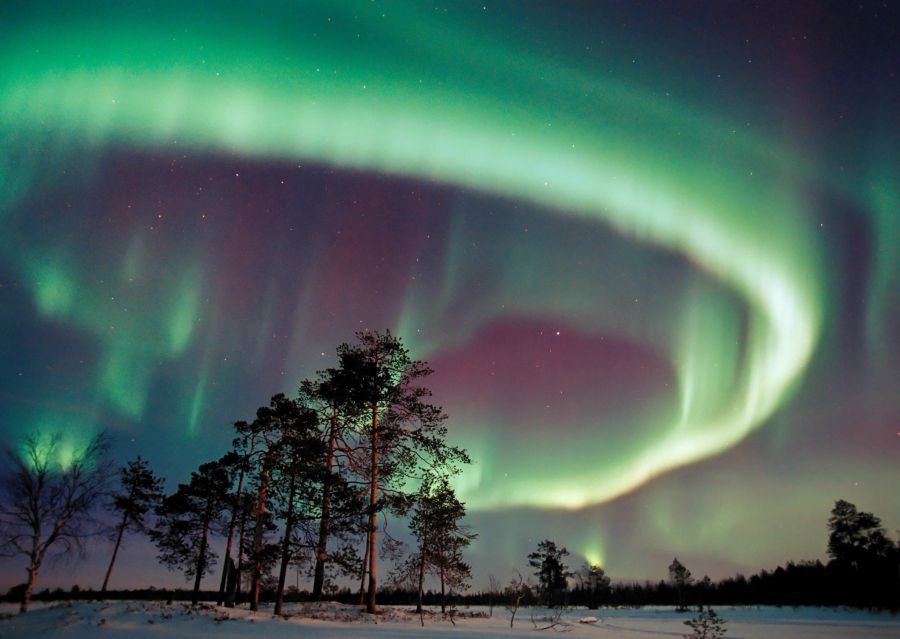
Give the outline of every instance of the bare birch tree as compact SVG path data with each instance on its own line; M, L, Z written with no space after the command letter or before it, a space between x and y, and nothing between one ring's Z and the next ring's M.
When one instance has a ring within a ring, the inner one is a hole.
M18 451L7 451L8 465L2 487L3 497L0 507L0 552L7 556L24 555L27 559L27 579L20 606L20 612L26 612L41 568L48 557L58 557L77 553L83 555L85 539L103 532L103 527L92 514L106 490L110 470L106 462L107 438L101 433L80 448L71 449L64 441L61 434L36 434L25 438Z

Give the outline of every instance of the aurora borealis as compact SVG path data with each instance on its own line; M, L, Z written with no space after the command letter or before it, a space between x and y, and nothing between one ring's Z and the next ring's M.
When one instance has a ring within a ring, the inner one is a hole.
M625 3L224 2L212 12L177 3L34 2L0 8L0 328L0 434L6 444L35 429L63 428L72 446L103 428L115 434L121 461L141 453L174 484L229 443L232 423L333 360L334 347L358 330L390 328L436 370L431 388L450 416L450 433L476 460L458 484L479 535L473 563L506 575L542 538L551 537L620 578L659 578L675 554L697 575L755 571L785 560L824 557L825 518L834 499L846 498L881 516L889 531L900 526L900 506L892 489L900 478L900 351L900 158L897 11L873 2L857 6Z

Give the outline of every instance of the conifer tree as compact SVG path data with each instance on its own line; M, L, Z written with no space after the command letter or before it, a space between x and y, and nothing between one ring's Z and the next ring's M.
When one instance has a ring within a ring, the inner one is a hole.
M238 589L240 580L240 558L236 563L230 558L236 532L242 529L247 512L245 487L250 457L253 453L253 439L251 435L234 439L232 443L233 449L223 457L222 461L232 468L232 475L237 475L237 485L234 492L230 493L227 506L231 511L227 528L226 546L217 604L224 604L228 607L233 607L232 590L228 588L228 584L233 583ZM238 422L234 425L239 431L246 426L246 422Z
M670 580L677 590L678 600L678 611L684 611L687 609L685 605L685 590L692 580L692 576L690 572L676 557L668 568L669 572Z
M589 609L596 609L600 606L600 601L610 589L610 578L601 566L596 564L585 564L581 570L580 576L588 593L588 605Z
M690 627L693 632L689 635L684 635L684 639L721 639L727 633L726 624L727 622L718 615L713 608L709 607L705 609L701 608L696 617L690 620L684 621L684 624Z
M355 470L362 476L368 490L366 557L368 580L366 592L366 608L369 613L377 612L376 600L378 547L377 538L379 515L385 510L404 511L408 505L404 498L404 486L407 480L421 477L423 466L446 475L457 471L459 464L469 462L464 450L446 445L445 415L440 408L427 402L432 392L418 384L433 371L425 364L411 359L407 350L398 339L387 332L359 332L355 345L343 344L338 349L339 367L346 386L343 391L359 416L360 444L354 457Z
M176 492L165 498L157 510L158 520L151 536L158 548L160 561L172 569L180 568L188 578L194 577L192 604L198 604L201 579L211 570L217 554L209 546L209 534L222 528L222 520L228 501L228 494L233 480L229 465L220 461L201 464L197 472L192 473L190 484L180 484Z
M348 453L353 449L354 443L348 440L354 432L353 428L359 415L352 402L350 391L353 382L347 379L347 371L333 368L318 372L315 380L303 380L299 390L298 402L304 407L318 414L319 431L324 454L320 491L317 504L318 520L314 553L315 559L312 596L315 601L321 598L326 576L326 568L329 561L329 542L336 541L344 543L344 549L349 540L360 533L357 514L361 509L361 493L348 482L349 460Z
M411 531L418 542L418 551L414 560L417 565L417 575L418 595L417 612L421 612L425 572L430 572L437 576L440 584L442 613L446 613L446 586L457 591L467 589L472 569L463 559L463 551L476 536L459 522L465 515L465 505L459 501L445 477L426 479L417 497L415 509L409 525Z
M147 514L162 502L163 495L163 479L156 476L145 460L139 456L119 471L119 490L113 494L109 510L120 517L114 529L113 535L115 542L110 562L100 592L106 592L119 549L125 534L130 532L144 534L148 533Z
M894 546L881 524L880 518L869 512L859 511L855 505L844 500L837 500L832 510L828 522L829 535L828 542L828 555L838 564L854 569L864 568L889 556Z
M565 547L558 547L553 540L544 540L538 544L537 550L528 556L530 566L536 569L534 574L538 578L542 593L546 596L547 607L554 608L554 595L563 592L567 587L567 578L573 575L563 561L570 554Z
M283 394L277 394L271 398L269 405L258 408L256 418L250 423L238 422L236 426L240 435L253 438L256 445L249 462L253 475L253 481L256 491L252 534L248 557L251 569L250 600L250 610L258 611L262 577L264 565L271 560L272 549L267 546L266 533L271 527L271 507L269 494L271 475L277 463L278 443L295 418L298 405Z
M294 547L298 544L294 538L300 523L308 522L311 505L319 494L323 474L324 445L317 435L318 415L294 402L294 414L289 420L286 415L282 422L284 429L277 445L273 481L283 517L282 536L280 547L280 568L276 593L274 614L281 614L287 569L294 555Z

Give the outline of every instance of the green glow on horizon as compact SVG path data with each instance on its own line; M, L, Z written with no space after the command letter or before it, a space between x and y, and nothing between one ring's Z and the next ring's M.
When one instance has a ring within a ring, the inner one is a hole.
M87 15L71 22L25 24L0 44L0 58L11 71L0 78L0 137L28 136L64 147L115 145L183 149L316 162L433 180L524 201L615 230L645 246L681 254L697 266L697 282L710 281L708 289L685 297L669 317L677 337L663 346L677 372L680 413L659 424L637 452L611 466L573 465L507 483L480 468L460 495L473 509L518 505L581 507L623 495L666 471L719 454L740 442L779 408L807 367L821 332L824 305L819 248L804 230L807 212L792 183L807 171L786 172L791 155L762 134L735 144L730 133L703 132L701 145L681 137L682 126L699 118L691 104L660 109L636 90L623 92L621 84L572 69L555 76L544 91L531 92L539 77L502 77L495 88L495 68L474 58L458 69L450 54L476 45L460 33L419 57L412 46L390 40L404 55L385 61L377 38L353 50L341 36L324 32L326 5L314 6L290 38L277 27L281 9L247 29L243 23L200 24L173 43L170 34L179 21L169 16L127 21L105 15ZM102 380L113 406L131 417L140 417L158 353L176 356L191 346L202 271L186 275L149 343L136 331L107 337L104 313L72 322L90 329L108 349ZM464 342L499 311L482 308L458 334L419 344L403 327L415 325L416 315L440 313L440 304L424 310L409 302L399 330L420 358ZM74 314L72 296L81 283L67 272L33 288L36 304L55 314ZM520 50L510 45L500 60L517 60ZM744 307L735 309L727 297L736 293ZM312 22L324 31L320 39L311 38ZM721 147L722 157L710 157L709 145ZM194 400L204 402L200 386Z
M602 545L595 540L591 540L579 549L589 566L600 566L601 568L605 566L605 554Z

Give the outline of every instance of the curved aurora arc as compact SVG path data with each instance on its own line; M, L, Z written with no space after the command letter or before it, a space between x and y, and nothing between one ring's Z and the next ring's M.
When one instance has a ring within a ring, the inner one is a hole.
M180 149L320 162L346 168L424 178L548 207L559 214L608 225L627 237L683 255L704 274L743 299L743 318L713 286L684 297L682 307L673 311L676 338L664 346L676 372L680 410L661 436L615 468L569 469L556 477L519 481L512 491L481 486L477 468L461 484L465 499L475 508L520 505L579 507L620 496L665 471L715 455L737 444L776 411L810 360L820 332L823 305L817 250L801 227L805 212L790 183L803 169L785 178L784 153L773 153L765 140L704 132L690 110L667 107L633 89L533 57L512 47L500 51L510 63L504 78L471 56L456 61L453 53L495 47L474 35L449 31L412 10L423 40L401 43L361 5L362 27L379 36L349 53L340 46L353 28L325 36L325 16L337 10L323 6L305 8L291 44L277 24L297 18L281 5L249 28L226 21L179 31L180 6L151 20L88 12L69 21L17 20L0 47L5 72L0 79L0 132L8 149L33 144L50 152L61 141L94 149L112 144L156 149L177 140ZM32 177L24 163L0 169L0 196L4 209L27 191ZM420 344L406 327L415 323L408 315L398 328L421 358L467 341L473 327ZM65 319L71 312L34 286L35 305ZM175 329L162 356L177 357L193 336ZM569 106L547 121L546 94L562 95ZM720 142L732 150L724 169L721 158L705 158L704 147ZM488 81L502 84L510 99L498 102L485 88ZM386 40L396 49L388 62L376 55ZM684 166L683 173L660 175L662 165ZM197 304L191 300L173 313L190 315ZM30 262L22 258L18 267L34 281ZM441 81L422 75L430 67L442 72ZM685 143L680 132L688 131L697 143ZM87 332L101 329L74 319Z

